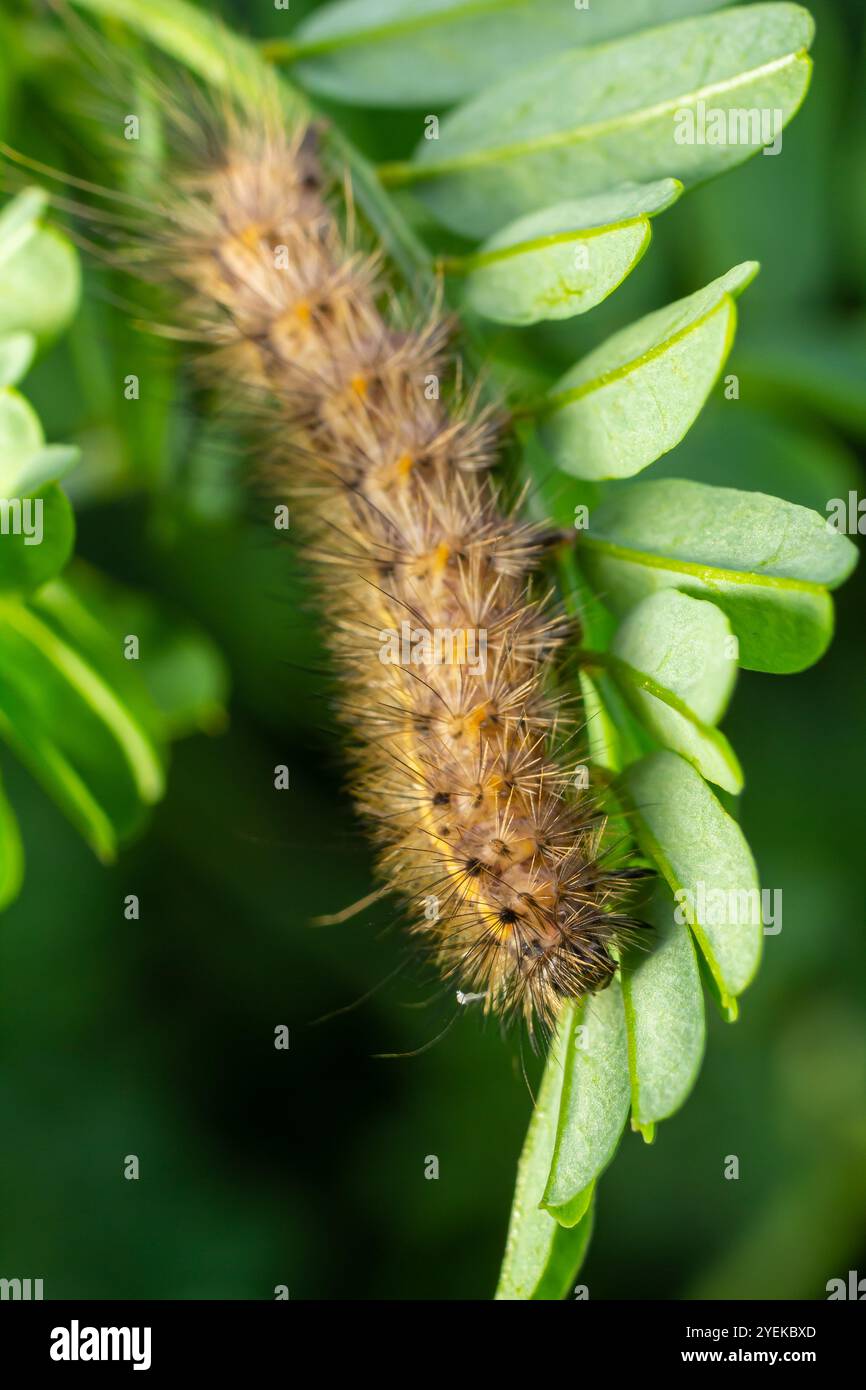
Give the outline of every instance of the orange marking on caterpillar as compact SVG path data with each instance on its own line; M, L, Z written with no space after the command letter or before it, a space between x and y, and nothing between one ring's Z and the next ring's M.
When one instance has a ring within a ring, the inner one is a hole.
M447 565L451 555L451 547L444 541L438 545L433 553L432 562L433 573L437 575L441 575Z
M258 223L251 223L246 226L237 236L242 245L251 250L257 249L262 238L264 230L263 226Z

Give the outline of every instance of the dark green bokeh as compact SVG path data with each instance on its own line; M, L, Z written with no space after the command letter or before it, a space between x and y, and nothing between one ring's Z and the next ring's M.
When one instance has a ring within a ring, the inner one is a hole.
M253 502L232 510L235 459L190 417L188 387L167 352L132 330L103 271L89 269L87 305L68 338L41 362L25 383L51 439L80 439L90 467L76 494L82 555L200 621L228 654L236 690L229 733L176 748L168 793L147 834L113 869L102 869L42 794L5 755L2 769L25 836L29 866L23 894L0 923L0 1276L44 1278L47 1297L270 1298L281 1283L297 1298L487 1298L494 1288L529 1102L516 1042L468 1011L436 1046L419 1057L379 1060L373 1053L411 1051L436 1036L454 1007L416 966L394 914L383 905L340 927L312 928L310 918L348 905L371 889L369 849L347 801L301 554L275 545ZM861 880L865 828L863 571L839 593L837 641L821 665L794 679L743 673L726 729L748 773L741 814L766 886L784 890L784 920L734 1028L711 1016L707 1058L694 1095L649 1148L630 1134L601 1184L595 1240L582 1277L594 1297L823 1297L827 1279L866 1266L866 959ZM563 368L613 328L753 257L764 270L741 304L741 330L729 370L741 375L741 400L714 399L687 441L655 470L770 491L818 507L863 485L866 201L863 194L864 23L858 0L816 0L815 83L776 160L761 158L689 196L657 223L652 250L620 292L587 319L525 336L535 356ZM12 28L23 7L3 10L2 139L62 167L98 177L99 162L86 140L91 113L62 34L40 18ZM418 113L344 113L338 116L370 153L400 157L415 142ZM304 9L238 2L234 22L258 35L279 32ZM310 1026L384 981L403 962L404 971L351 1013ZM146 387L138 407L122 402L122 376L138 370ZM141 896L141 921L126 922L121 905L127 892ZM273 790L274 765L291 767L291 791ZM126 1154L139 1155L140 1181L123 1180ZM274 1051L276 1025L291 1028L291 1050ZM440 1180L424 1180L425 1156L439 1156ZM723 1180L729 1154L740 1157L740 1181Z

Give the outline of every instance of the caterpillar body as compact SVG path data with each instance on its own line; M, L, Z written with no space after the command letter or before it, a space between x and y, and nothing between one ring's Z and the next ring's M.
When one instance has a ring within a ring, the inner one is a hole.
M504 422L473 396L445 405L437 385L450 368L448 324L435 310L419 327L401 322L375 256L354 250L310 127L286 133L279 119L258 114L222 118L215 155L172 177L158 216L155 261L180 291L184 330L205 342L204 371L211 377L267 400L268 451L280 485L301 502L307 556L323 589L328 638L342 682L341 714L349 737L355 799L375 831L382 880L409 904L412 927L461 996L481 995L486 1010L549 1029L563 1001L605 987L617 969L617 952L638 927L622 908L627 879L637 874L606 848L604 816L590 793L576 791L555 746L566 717L565 701L550 691L550 659L570 629L550 600L531 586L546 532L501 506L490 472Z

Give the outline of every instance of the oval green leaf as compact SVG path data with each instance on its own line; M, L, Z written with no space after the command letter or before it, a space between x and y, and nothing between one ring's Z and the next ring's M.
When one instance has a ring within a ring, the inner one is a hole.
M627 1033L633 1126L641 1131L648 1142L654 1137L654 1125L674 1113L685 1100L700 1070L705 1042L705 1023L703 995L693 940L689 928L674 921L674 909L668 894L659 892L649 914L656 932L648 953L631 950L622 962L621 975Z
M812 70L808 53L815 27L806 9L790 3L751 5L658 28L613 43L566 51L488 89L442 121L436 140L422 139L412 163L386 166L382 177L393 183L420 183L420 194L438 220L465 235L483 237L521 215L556 201L566 188L573 197L596 192L628 180L646 180L673 175L689 186L738 164L777 139L804 99Z
M590 1207L574 1227L564 1227L539 1206L550 1168L562 1093L563 1059L573 1025L574 1005L566 1005L561 1016L556 1039L552 1045L520 1158L505 1253L496 1295L496 1300L561 1299L568 1290L585 1253L591 1230L591 1211Z
M739 825L725 810L695 769L675 753L661 750L628 767L621 782L634 812L636 831L643 850L653 859L675 897L680 920L691 927L718 988L723 1007L735 1016L737 996L748 986L758 967L762 946L761 893L754 861Z
M582 1216L591 1195L591 1185L613 1157L628 1114L630 1089L625 1019L620 983L616 977L603 992L589 996L575 1013L564 1055L561 1101L550 1171L542 1200L543 1207L564 1224L572 1225Z
M670 588L648 596L627 615L612 640L610 669L633 710L657 740L690 761L703 776L735 794L742 790L743 778L739 762L725 737L714 727L724 713L737 676L736 643L726 616L715 604L698 600Z
M622 486L590 515L590 529L581 539L582 560L597 590L617 614L625 614L638 601L659 589L675 588L716 603L727 616L739 643L739 661L745 668L781 673L800 671L821 657L832 636L833 614L829 592L845 579L857 562L857 549L814 511L763 494L713 487L678 479L661 479Z
M62 330L72 317L77 306L80 290L80 270L77 254L67 238L52 228L37 228L12 255L0 262L0 335L22 331L31 332L40 344L51 340Z
M346 0L319 8L301 23L289 39L266 43L265 51L280 61L300 61L298 76L309 88L340 101L378 106L416 106L422 102L452 102L475 92L507 73L565 48L595 43L650 25L719 6L715 0L616 0L615 5L594 4L583 9L565 0Z
M650 218L669 207L683 192L678 180L666 179L645 185L625 185L608 193L565 202L518 220L489 239L477 254L463 262L462 269L468 272L465 297L470 308L491 320L516 325L562 319L587 312L613 292L641 259L651 239Z
M737 266L696 293L652 313L613 336L574 367L553 388L542 409L540 437L560 468L581 478L593 480L631 477L676 446L699 414L731 350L736 326L735 298L752 281L759 267L754 261Z

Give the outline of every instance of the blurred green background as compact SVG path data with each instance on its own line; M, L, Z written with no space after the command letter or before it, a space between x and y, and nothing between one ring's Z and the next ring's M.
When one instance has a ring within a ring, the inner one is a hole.
M127 310L131 288L88 263L84 304L69 334L38 363L25 384L51 439L79 441L86 461L68 482L78 513L80 555L202 625L229 657L234 688L229 732L176 747L167 794L144 837L111 869L102 869L42 792L4 753L1 767L25 837L29 869L22 894L0 922L0 1276L44 1278L46 1297L269 1298L280 1283L295 1297L354 1299L490 1297L503 1249L516 1163L530 1108L515 1035L504 1040L471 1011L429 1052L389 1061L373 1054L416 1050L439 1032L452 1010L414 963L394 912L384 904L339 927L312 928L310 918L340 909L371 890L369 849L348 802L302 555L275 544L261 504L240 490L238 446L198 420L190 383L169 349L135 330ZM864 569L837 594L838 637L825 660L795 679L743 673L726 729L747 770L741 815L766 887L784 890L784 922L733 1027L711 1016L706 1063L693 1096L649 1147L630 1133L600 1186L595 1239L581 1278L594 1298L822 1298L827 1279L866 1268L866 961L862 876L866 805ZM866 24L860 0L816 0L815 82L776 159L758 159L686 197L657 224L652 249L618 294L586 318L524 336L536 361L561 370L614 328L752 257L764 267L741 307L739 335L729 369L740 376L741 400L726 403L719 388L689 438L654 470L767 491L819 508L863 485L866 355ZM1 13L0 135L13 146L76 174L106 179L98 137L99 108L64 35L41 10L6 0ZM413 147L422 113L331 111L370 154L399 158ZM293 0L289 16L267 0L240 0L222 12L255 36L283 33L312 6ZM124 402L121 381L135 371L144 383L140 403ZM356 1010L311 1026L383 982ZM125 894L141 897L141 920L124 920ZM290 791L273 790L274 766L290 766ZM740 1181L723 1180L726 1155L740 1156ZM140 1181L123 1179L125 1155L139 1155ZM287 1053L272 1045L278 1024L292 1030ZM439 1156L439 1181L424 1179L426 1156Z

